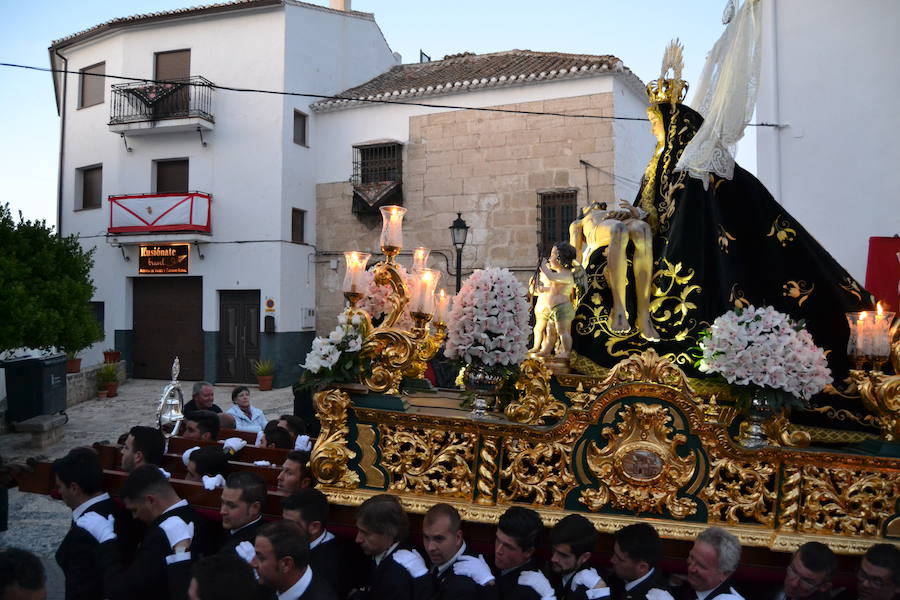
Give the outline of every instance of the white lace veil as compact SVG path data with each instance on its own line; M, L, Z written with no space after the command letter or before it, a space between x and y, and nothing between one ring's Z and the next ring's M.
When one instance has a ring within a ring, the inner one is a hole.
M761 33L759 0L746 0L707 56L706 64L690 105L704 117L704 123L686 147L675 169L687 171L690 176L700 179L707 187L710 173L729 179L733 177L735 148L753 114L757 97L760 66ZM733 0L729 0L725 16L733 9Z

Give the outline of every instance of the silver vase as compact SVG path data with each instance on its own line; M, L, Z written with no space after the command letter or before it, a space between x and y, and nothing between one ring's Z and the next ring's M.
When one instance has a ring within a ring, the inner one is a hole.
M500 370L487 366L480 362L472 362L465 369L463 380L465 386L468 391L474 394L473 409L471 413L473 417L482 418L493 408L496 402L496 396L503 384L504 379Z
M751 386L750 393L750 399L745 422L741 429L739 443L744 447L750 449L757 449L769 445L769 440L764 428L765 423L771 415L771 411L769 398L771 391L765 388L757 386Z

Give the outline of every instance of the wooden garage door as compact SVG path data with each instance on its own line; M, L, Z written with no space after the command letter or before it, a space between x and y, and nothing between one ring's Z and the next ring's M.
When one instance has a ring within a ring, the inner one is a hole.
M202 380L204 376L202 317L202 277L154 277L134 279L133 292L134 367L133 374L135 378L170 379L172 362L177 355L181 364L180 380Z

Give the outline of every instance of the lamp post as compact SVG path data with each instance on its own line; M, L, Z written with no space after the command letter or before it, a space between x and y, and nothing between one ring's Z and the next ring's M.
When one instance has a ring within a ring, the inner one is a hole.
M466 241L469 228L465 221L461 217L461 213L457 212L458 215L449 228L452 236L452 242L456 250L456 292L458 293L461 288L461 276L462 254Z

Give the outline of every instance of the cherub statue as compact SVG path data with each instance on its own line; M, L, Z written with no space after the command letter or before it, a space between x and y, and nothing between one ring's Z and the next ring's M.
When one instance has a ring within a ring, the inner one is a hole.
M574 271L576 252L575 248L567 242L560 242L554 245L549 257L541 262L537 279L532 279L529 292L538 298L535 307L534 343L531 352L539 356L548 357L556 350L555 355L557 359L568 359L572 349L571 325L575 315L574 296L576 289L576 279Z
M607 265L605 275L612 292L613 305L608 318L609 329L616 333L624 333L630 330L625 304L625 296L627 284L627 264L626 251L629 243L634 245L634 254L632 260L635 282L637 316L635 325L645 339L658 342L660 338L653 325L649 312L650 295L653 261L651 228L645 220L647 213L621 199L616 208L610 208L603 202L593 202L583 209L581 217L570 225L570 243L585 264L596 249L607 246Z

